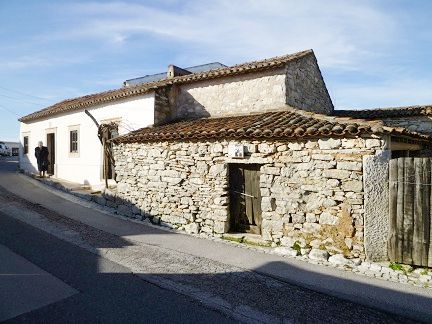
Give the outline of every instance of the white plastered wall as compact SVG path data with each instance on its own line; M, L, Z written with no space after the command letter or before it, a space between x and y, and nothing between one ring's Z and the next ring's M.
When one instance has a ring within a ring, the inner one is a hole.
M37 165L34 150L39 141L43 141L44 145L47 145L47 133L55 133L55 177L73 182L95 186L102 184L102 146L97 136L97 127L82 109L71 113L55 115L50 118L20 124L20 138L21 145L20 154L20 168L28 172L37 172ZM120 121L119 133L124 134L130 131L154 124L154 92L145 95L130 98L124 100L87 108L99 123L112 120ZM69 152L69 132L72 126L79 126L79 153L72 156ZM29 146L28 154L23 154L23 136L29 136Z

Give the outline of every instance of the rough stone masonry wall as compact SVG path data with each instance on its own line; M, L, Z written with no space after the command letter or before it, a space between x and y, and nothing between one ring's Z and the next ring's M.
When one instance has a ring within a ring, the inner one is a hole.
M283 67L275 70L270 70L262 72L237 76L220 78L178 86L176 89L175 98L174 118L188 118L218 116L223 116L237 114L257 113L277 108L285 105L285 72Z
M176 103L172 103L172 119L189 118L257 113L273 110L288 105L316 113L329 114L333 113L333 105L320 71L315 56L309 56L287 63L285 67L277 69L231 77L220 78L173 87L172 100ZM161 106L160 110L167 110Z
M332 102L321 73L317 62L315 56L310 55L299 60L294 61L287 65L286 76L286 103L291 106L312 112L324 114L332 114L334 109Z
M261 163L260 187L262 198L262 237L275 245L292 246L297 244L307 252L311 247L326 250L331 254L342 253L349 257L364 257L364 221L362 160L364 156L373 154L384 147L384 140L358 138L354 139L325 139L296 142L242 142L247 149L246 160L234 160L227 157L228 142L174 143L120 144L114 148L118 184L117 192L106 195L108 206L118 206L119 213L141 219L150 219L188 232L219 236L229 230L229 214L228 171L229 163Z

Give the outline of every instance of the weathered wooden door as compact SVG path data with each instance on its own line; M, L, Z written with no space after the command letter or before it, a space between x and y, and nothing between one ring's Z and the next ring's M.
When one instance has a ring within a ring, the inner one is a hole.
M232 164L229 169L230 193L230 219L231 231L240 232L245 232L257 234L261 234L261 224L262 220L261 215L260 173L260 165L254 164Z
M55 175L54 174L55 167L54 169L55 163L55 133L48 133L47 136L47 148L49 153L48 158L48 163L49 161L48 167L47 174L51 175Z
M106 147L104 151L103 165L104 169L104 178L109 179L115 179L115 172L114 167L111 160L108 155L109 153L112 157L113 156L112 149L112 143L108 143L110 144L106 144ZM105 139L105 140L109 140L117 136L118 136L118 125L114 124L110 124L108 128L107 126L104 130L105 133L103 135Z
M432 244L431 235L432 231L431 212L432 212L431 205L432 197L431 187L432 183L431 172L431 158L422 158L402 157L390 160L389 177L389 226L388 249L390 261L398 262L420 266L427 266L432 267Z

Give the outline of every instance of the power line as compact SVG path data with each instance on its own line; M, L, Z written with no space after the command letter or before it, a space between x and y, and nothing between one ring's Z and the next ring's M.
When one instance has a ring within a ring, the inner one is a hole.
M12 100L28 104L40 105L38 106L45 105L39 102L35 102L26 100L27 99L22 99L10 96L4 94L0 94L0 96L11 99Z
M15 115L15 116L19 118L20 116L16 113L13 111L2 105L0 105L0 109L1 108L6 111L10 113Z
M49 99L36 96L32 95L19 91L3 87L4 86L0 86L0 88L5 90L8 91L13 92L26 96L31 97L42 100L49 100Z

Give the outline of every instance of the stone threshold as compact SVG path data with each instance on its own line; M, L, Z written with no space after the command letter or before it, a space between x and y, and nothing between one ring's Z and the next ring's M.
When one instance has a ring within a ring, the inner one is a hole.
M347 259L341 254L329 255L327 251L307 248L296 245L292 247L278 246L271 245L271 243L262 239L260 235L245 233L227 233L220 235L213 235L205 233L196 234L174 228L171 224L160 222L159 217L155 216L156 223L147 218L138 219L135 217L128 217L119 212L116 208L109 207L107 200L100 191L91 190L90 187L51 177L41 178L34 174L24 173L28 176L44 184L87 201L96 203L105 209L109 209L110 214L115 214L129 220L148 225L176 233L186 234L197 237L202 237L227 244L234 245L241 248L246 248L258 252L272 254L303 261L314 264L331 267L369 277L405 284L409 284L414 286L432 289L432 269L420 268L415 269L409 266L402 266L400 270L395 270L391 268L391 262L369 262L358 259Z

